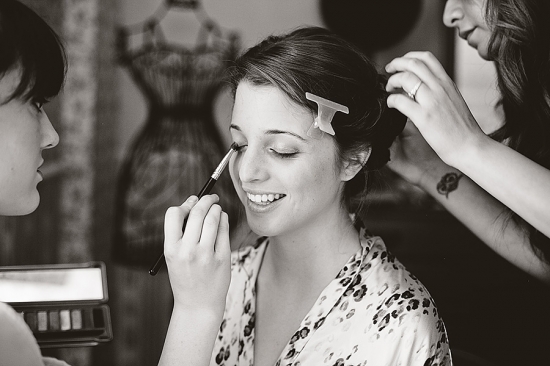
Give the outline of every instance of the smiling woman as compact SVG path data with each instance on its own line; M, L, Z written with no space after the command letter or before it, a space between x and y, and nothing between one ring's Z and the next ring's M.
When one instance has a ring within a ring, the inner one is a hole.
M404 117L386 107L385 78L378 73L372 63L354 47L325 29L309 27L279 36L269 37L236 60L230 74L234 101L230 132L239 149L232 157L229 168L235 188L244 207L249 227L262 238L230 255L227 216L218 204L218 196L191 197L183 205L167 210L165 226L165 252L174 298L174 307L160 365L250 365L279 365L362 364L451 365L450 354L445 327L427 290L387 250L381 238L369 235L360 219L373 174L389 160L389 147L405 123ZM187 215L189 219L182 237L181 224Z
M232 119L232 136L240 147L239 153L230 166L230 170L234 185L245 208L249 226L258 235L274 237L307 225L329 226L335 210L342 210L339 201L341 194L342 183L352 178L357 169L339 172L339 168L332 138L322 138L317 140L307 137L306 133L312 122L312 114L309 110L296 107L280 89L270 86L256 86L248 82L242 82L237 89Z

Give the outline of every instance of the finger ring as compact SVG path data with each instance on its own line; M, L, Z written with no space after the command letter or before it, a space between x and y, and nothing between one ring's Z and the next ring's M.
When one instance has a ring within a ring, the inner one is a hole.
M416 94L422 83L423 83L421 79L413 88L410 92L407 92L407 95L414 101L416 101Z

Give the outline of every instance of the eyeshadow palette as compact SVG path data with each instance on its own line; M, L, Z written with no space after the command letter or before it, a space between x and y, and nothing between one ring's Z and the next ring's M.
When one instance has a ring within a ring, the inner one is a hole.
M112 328L109 308L107 304L108 296L105 264L101 262L90 262L81 264L76 264L21 266L0 267L0 301L8 303L19 313L32 331L40 347L45 348L78 347L91 346L112 340Z

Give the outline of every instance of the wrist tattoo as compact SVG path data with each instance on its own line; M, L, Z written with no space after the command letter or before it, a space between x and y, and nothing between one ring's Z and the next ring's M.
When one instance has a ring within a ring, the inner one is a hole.
M459 180L462 178L463 174L452 172L454 173L449 173L445 174L437 184L436 188L438 193L448 198L449 193L457 189Z

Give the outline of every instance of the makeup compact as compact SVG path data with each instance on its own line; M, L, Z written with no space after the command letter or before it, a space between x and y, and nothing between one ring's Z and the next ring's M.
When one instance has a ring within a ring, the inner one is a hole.
M101 262L90 262L79 264L41 265L0 267L0 301L7 303L18 312L31 329L41 348L52 348L94 346L112 339L112 327L109 308L107 304L108 294L105 263Z

